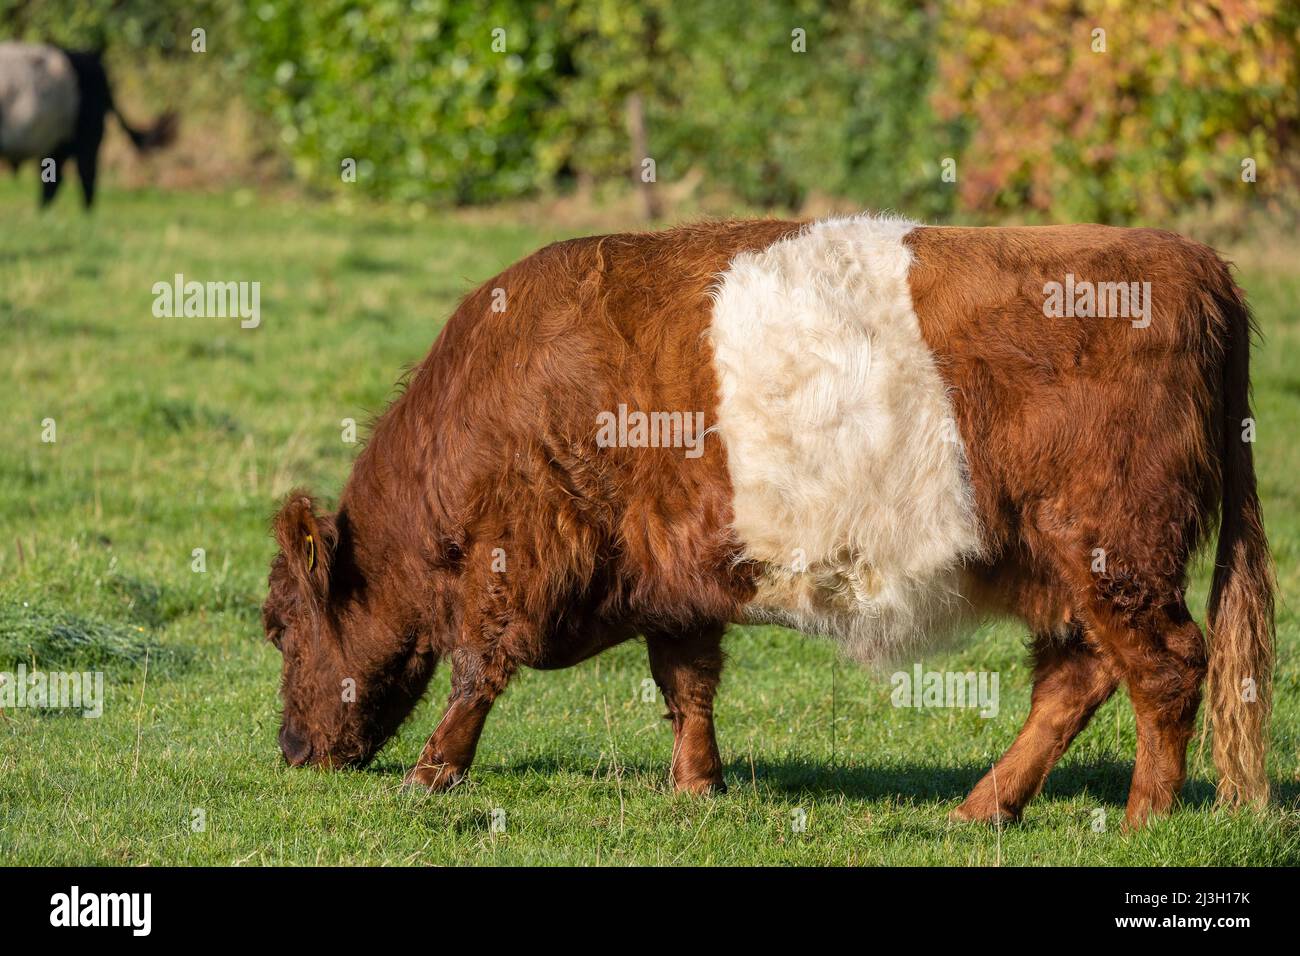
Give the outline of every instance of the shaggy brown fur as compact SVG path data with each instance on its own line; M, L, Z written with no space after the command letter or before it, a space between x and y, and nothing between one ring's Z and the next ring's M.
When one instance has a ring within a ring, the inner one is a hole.
M1137 715L1139 746L1128 810L1130 824L1168 809L1183 784L1185 757L1207 668L1205 641L1185 606L1186 566L1222 503L1220 547L1210 612L1215 752L1225 802L1263 802L1269 788L1264 770L1272 661L1272 585L1250 450L1241 433L1248 408L1249 317L1225 264L1210 249L1165 232L1080 226L1036 229L918 229L908 237L918 262L911 273L916 312L951 387L992 559L974 571L991 603L1022 617L1039 637L1032 713L1014 746L956 813L963 818L1015 817L1095 710L1123 679ZM1041 289L1069 271L1079 280L1142 279L1154 289L1151 327L1136 331L1127 319L1045 318ZM1093 573L1094 548L1105 551L1105 571ZM1256 700L1242 697L1244 678L1256 683ZM993 799L995 773L1001 802Z
M698 225L655 234L610 236L553 244L510 268L465 299L359 456L335 514L321 515L309 494L294 492L275 521L278 544L263 621L284 655L282 749L290 763L340 765L369 760L420 698L439 659L452 662L452 699L407 781L440 790L466 773L491 706L518 667L562 668L642 633L674 727L674 783L695 792L724 786L711 706L722 669L721 635L753 593L753 575L731 530L731 493L724 450L711 435L697 460L670 448L596 448L596 414L615 408L698 409L715 422L717 387L707 340L711 285L739 252L763 248L801 228L798 222L763 221ZM1033 705L1024 729L992 775L954 812L967 819L1015 818L1097 707L1124 681L1137 714L1139 744L1127 816L1132 825L1169 808L1183 783L1185 754L1208 665L1221 792L1227 801L1263 801L1272 637L1271 579L1248 445L1239 438L1247 407L1248 316L1226 267L1210 250L1170 234L1091 227L998 230L921 228L910 234L914 307L953 398L989 556L967 572L984 607L1023 618L1038 638ZM1094 281L1147 280L1156 289L1152 326L1138 333L1124 320L1044 318L1043 285L1068 273ZM1184 603L1186 564L1223 505L1208 651ZM1239 693L1245 677L1258 687L1254 703ZM1106 571L1091 571L1097 548L1106 549Z

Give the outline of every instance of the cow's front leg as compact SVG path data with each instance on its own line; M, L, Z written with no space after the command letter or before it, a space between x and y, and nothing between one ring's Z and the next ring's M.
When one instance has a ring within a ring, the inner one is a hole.
M664 696L674 731L674 747L671 768L671 778L676 790L697 793L722 792L726 789L713 721L713 699L720 680L723 658L721 647L722 627L680 633L648 634L646 640L652 674Z
M404 786L421 786L431 791L445 791L463 780L471 764L488 715L495 700L504 690L513 669L502 662L474 660L462 653L452 660L452 689L444 715L426 744L416 765L405 777Z

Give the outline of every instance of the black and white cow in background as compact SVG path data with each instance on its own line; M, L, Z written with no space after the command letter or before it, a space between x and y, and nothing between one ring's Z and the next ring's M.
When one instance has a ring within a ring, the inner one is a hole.
M169 144L175 137L176 120L169 113L144 130L132 127L116 108L99 52L75 52L40 44L5 42L0 43L0 156L18 170L24 161L31 159L45 172L47 159L54 161L54 176L42 175L42 206L52 201L61 181L60 168L69 157L75 158L87 209L93 204L98 152L104 133L106 113L114 112L138 152L144 153Z

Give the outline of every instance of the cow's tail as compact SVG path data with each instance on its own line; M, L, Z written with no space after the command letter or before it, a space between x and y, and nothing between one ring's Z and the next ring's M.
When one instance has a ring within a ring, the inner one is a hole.
M1222 805L1266 805L1270 789L1265 765L1268 746L1275 636L1273 564L1264 529L1252 453L1253 426L1249 404L1249 357L1252 323L1243 295L1229 280L1230 293L1219 296L1228 335L1223 371L1222 470L1221 522L1207 617L1209 639L1208 722L1213 734L1213 760L1219 774L1218 797Z
M160 116L156 121L144 128L133 127L115 107L113 111L122 127L129 137L137 151L142 154L166 147L175 141L177 132L178 122L177 114L169 111Z
M178 128L178 117L175 112L169 111L163 114L151 124L142 128L131 125L120 111L114 102L110 86L105 75L104 84L107 110L115 115L137 151L143 154L168 146L175 141Z

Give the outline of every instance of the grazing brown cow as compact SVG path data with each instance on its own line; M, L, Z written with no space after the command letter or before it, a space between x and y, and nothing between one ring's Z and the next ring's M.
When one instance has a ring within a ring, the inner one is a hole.
M675 730L672 773L677 789L708 792L725 786L711 715L728 622L776 622L837 639L855 659L881 662L994 613L1020 617L1036 637L1032 711L1011 749L954 813L965 820L1015 819L1074 738L1122 680L1137 713L1138 749L1127 814L1130 825L1170 808L1185 779L1185 755L1207 673L1221 797L1229 803L1264 802L1273 623L1271 566L1247 441L1249 314L1225 264L1210 249L1168 233L1092 226L992 229L919 227L903 220L862 217L824 222L730 222L555 243L508 269L465 298L358 458L335 514L323 514L305 491L292 494L274 522L280 550L272 565L264 628L283 653L282 751L291 764L353 765L373 756L419 700L439 659L450 658L453 689L447 710L406 782L441 790L466 774L491 705L518 667L564 668L641 633ZM1186 566L1221 514L1207 644L1185 605Z

